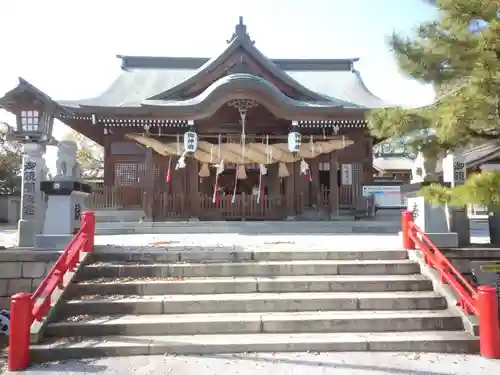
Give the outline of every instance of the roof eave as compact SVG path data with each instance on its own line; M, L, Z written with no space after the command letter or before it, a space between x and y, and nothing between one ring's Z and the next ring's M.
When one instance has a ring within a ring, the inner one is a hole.
M154 103L146 102L140 107L114 107L92 106L83 106L75 110L73 116L89 116L93 115L107 117L137 117L160 118L167 118L170 120L197 120L204 119L211 116L220 106L221 102L214 102L210 103L205 102L201 105L165 106L159 106ZM309 107L282 107L280 111L279 107L274 106L272 112L279 112L277 114L280 118L299 121L304 120L310 121L317 120L323 120L327 118L340 119L347 119L364 115L359 109L354 109L334 107L325 108Z
M72 112L60 105L44 92L21 77L18 77L19 82L17 86L6 93L0 100L0 107L14 114L14 111L11 104L12 104L13 96L19 93L25 92L27 91L33 94L36 98L49 107L55 111L53 112L58 112L62 114L71 115Z
M315 107L319 109L328 108L343 108L345 104L329 100L313 103L296 100L287 96L280 91L276 86L260 77L249 74L241 73L226 76L213 83L204 92L193 98L177 101L147 100L143 101L140 105L150 105L174 107L177 106L185 107L191 103L198 104L209 100L214 96L223 96L227 97L234 93L239 93L236 95L244 95L243 92L247 92L251 97L253 92L258 92L260 95L253 95L255 101L262 101L261 95L267 99L285 107Z

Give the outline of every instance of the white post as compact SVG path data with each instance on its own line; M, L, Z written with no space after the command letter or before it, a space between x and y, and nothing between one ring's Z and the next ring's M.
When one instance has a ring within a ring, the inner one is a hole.
M460 154L449 152L443 160L442 164L443 176L443 181L451 184L451 187L455 187L464 184L466 179L466 167L465 162Z
M424 198L418 194L419 190L430 183L437 182L436 177L436 159L432 157L426 157L420 152L415 161L412 171L412 180L413 190L408 197L408 210L412 211L415 223L423 230L438 248L453 248L458 246L458 233L450 231L450 227L446 211L446 207L440 205L438 206L427 203Z

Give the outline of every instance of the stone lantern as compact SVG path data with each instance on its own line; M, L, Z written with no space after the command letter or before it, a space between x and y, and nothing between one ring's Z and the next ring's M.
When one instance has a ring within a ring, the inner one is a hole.
M48 96L20 77L18 86L0 98L0 107L16 115L16 127L8 133L7 140L21 143L23 147L22 172L22 192L20 220L18 226L18 247L34 247L35 237L42 230L45 207L45 200L40 189L40 182L46 178L47 170L43 156L47 145L57 145L52 135L54 119L63 109Z

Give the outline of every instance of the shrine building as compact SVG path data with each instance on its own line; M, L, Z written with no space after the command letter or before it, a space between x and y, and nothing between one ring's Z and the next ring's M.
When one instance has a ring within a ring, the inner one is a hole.
M89 203L92 208L131 210L142 211L147 218L158 220L193 218L218 220L231 219L281 219L300 216L309 209L334 216L362 201L362 185L373 181L372 138L367 130L365 115L371 109L391 106L370 92L355 67L356 59L271 59L260 53L241 18L221 55L212 58L121 56L121 73L106 91L94 98L74 101L56 100L22 79L17 87L0 99L0 106L14 114L46 113L48 107L55 118L104 147L104 184L96 187Z

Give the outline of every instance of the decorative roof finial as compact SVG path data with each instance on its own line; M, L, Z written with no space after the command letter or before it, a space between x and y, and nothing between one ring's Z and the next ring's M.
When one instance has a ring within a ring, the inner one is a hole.
M239 23L235 26L235 30L232 36L227 42L228 44L234 41L235 39L239 38L244 39L248 39L252 44L256 43L254 41L250 40L249 34L247 32L247 28L245 24L243 22L243 16L239 16Z

